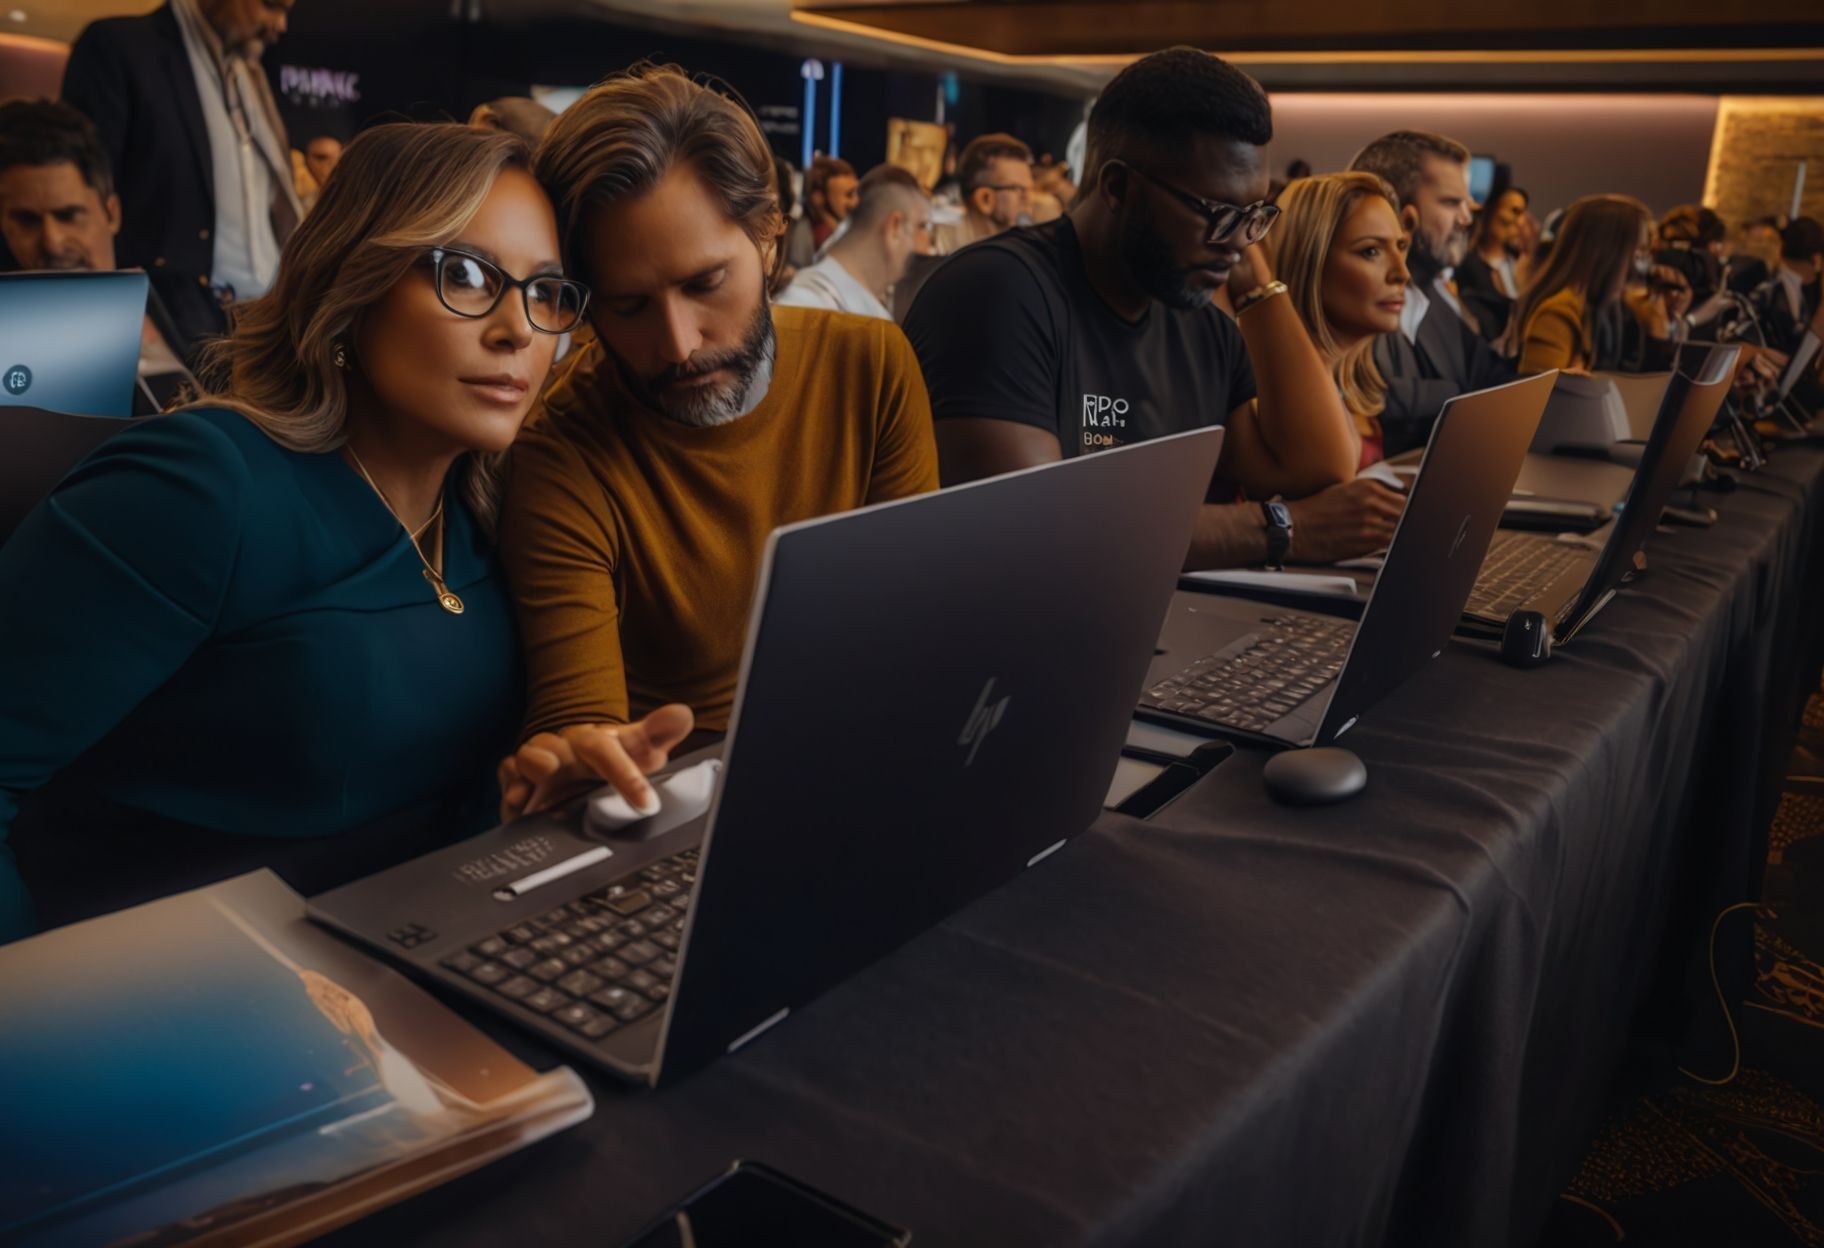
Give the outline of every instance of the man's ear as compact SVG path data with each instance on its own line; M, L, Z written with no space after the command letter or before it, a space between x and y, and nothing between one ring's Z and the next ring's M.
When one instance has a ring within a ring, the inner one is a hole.
M1418 211L1415 205L1408 203L1401 207L1399 217L1402 230L1409 235L1416 235L1420 222Z
M898 238L906 229L908 220L906 212L900 210L892 210L887 213L884 222L885 237Z
M1096 180L1096 189L1107 197L1117 207L1125 201L1131 181L1130 172L1127 166L1114 159L1103 163Z
M121 200L117 193L111 193L104 203L104 211L110 234L117 236L121 228L122 222Z
M995 192L986 187L978 187L969 192L969 206L982 216L992 216L995 196Z

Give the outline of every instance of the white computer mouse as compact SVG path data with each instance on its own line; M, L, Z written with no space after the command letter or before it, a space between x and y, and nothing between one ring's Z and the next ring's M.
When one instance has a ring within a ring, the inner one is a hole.
M652 801L644 807L635 807L617 790L607 787L590 800L586 814L587 825L598 834L611 835L658 818L663 813L666 827L678 826L705 812L710 803L721 764L719 759L709 759L655 781L652 786Z

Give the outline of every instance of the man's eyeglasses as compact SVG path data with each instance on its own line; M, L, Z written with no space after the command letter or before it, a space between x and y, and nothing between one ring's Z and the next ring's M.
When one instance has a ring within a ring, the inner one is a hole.
M1262 240L1280 214L1279 206L1263 200L1243 207L1205 199L1175 186L1127 162L1121 162L1126 168L1173 196L1206 219L1207 228L1203 242L1208 247L1232 240L1240 246L1247 247Z
M590 293L581 282L545 274L523 279L510 278L497 264L454 248L436 247L427 252L438 299L453 313L468 318L482 318L493 312L508 288L517 288L522 294L527 319L534 329L551 335L569 332L581 321Z

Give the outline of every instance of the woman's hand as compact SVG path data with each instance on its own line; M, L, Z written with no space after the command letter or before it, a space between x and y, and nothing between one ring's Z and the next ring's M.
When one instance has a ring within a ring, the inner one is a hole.
M691 710L680 704L670 704L631 724L594 723L573 725L532 736L498 766L502 822L560 805L580 792L610 782L635 808L646 808L654 798L651 786L643 777L667 765L670 751L688 736L695 724Z

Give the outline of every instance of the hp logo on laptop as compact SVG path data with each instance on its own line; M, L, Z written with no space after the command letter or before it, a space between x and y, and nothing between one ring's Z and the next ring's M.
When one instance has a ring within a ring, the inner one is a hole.
M21 395L29 389L32 381L32 372L25 366L21 364L7 368L3 376L3 384L8 394L15 396Z
M984 739L1001 721L1011 701L1011 694L991 704L989 700L994 686L994 678L991 677L984 686L957 742L959 746L967 746L969 751L965 761L965 768L971 765Z

